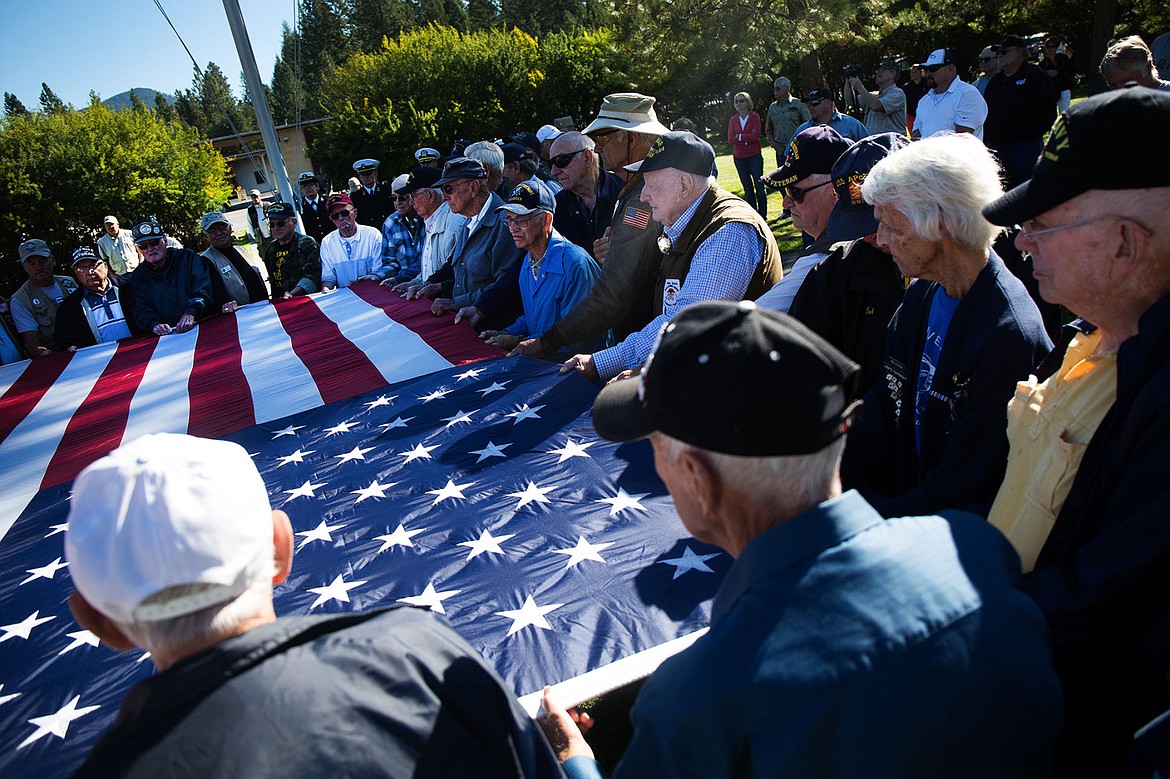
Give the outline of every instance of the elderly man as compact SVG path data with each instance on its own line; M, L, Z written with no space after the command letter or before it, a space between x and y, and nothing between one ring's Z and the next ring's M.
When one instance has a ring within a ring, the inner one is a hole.
M986 511L1003 477L1008 447L1002 412L1018 381L1046 356L1051 346L1039 312L1022 284L990 248L999 230L982 218L979 209L1002 194L998 166L984 144L965 134L923 139L877 162L862 185L862 193L878 218L877 244L892 256L903 276L914 279L890 325L878 381L866 395L862 424L852 438L844 460L848 486L856 486L882 514L889 517L953 508Z
M162 336L175 332L182 333L189 331L197 319L214 310L212 284L205 259L190 249L168 248L165 233L155 218L151 217L134 225L132 233L144 261L129 275L135 294L134 321L140 331Z
M443 196L443 192L436 184L442 176L441 169L430 167L418 167L413 169L400 193L408 196L416 212L424 221L421 252L414 276L394 283L394 289L408 299L421 297L428 278L437 273L453 256L459 240L467 225L468 217L452 213ZM390 285L390 280L383 280L382 285Z
M9 309L23 349L30 357L46 356L61 349L55 331L58 309L65 297L79 289L72 277L53 275L55 257L42 239L28 239L18 246L18 260L28 278L9 299Z
M802 252L788 272L757 301L763 307L787 313L809 270L828 256L831 246L837 239L826 230L836 199L836 191L831 186L833 165L853 144L830 127L819 124L797 133L790 144L792 148L783 166L765 177L765 181L782 188L784 193L783 206L790 212L794 227L810 236L813 240Z
M489 344L511 351L523 338L537 337L572 310L588 293L600 275L600 269L585 250L567 240L553 228L556 204L550 192L538 182L524 182L515 188L507 201L496 210L508 212L507 225L516 246L526 252L519 278L520 294L524 313L511 324L501 330L485 330L481 335ZM580 349L595 349L606 345L603 335L594 338L592 342L574 345L565 349L561 360Z
M865 116L864 123L868 136L890 132L905 133L907 117L906 108L907 104L905 92L897 85L898 66L895 60L883 59L875 70L874 76L878 91L871 93L857 76L851 77L849 82L859 100L865 107Z
M544 187L543 181L537 176L538 166L538 157L533 151L523 144L516 142L507 142L501 147L504 157L504 185L512 190L519 184L530 180Z
M120 228L119 220L114 215L107 215L103 221L104 234L98 239L97 248L99 255L105 259L109 270L118 275L124 275L132 271L139 264L139 257L132 238L131 231Z
M295 215L291 205L286 203L276 203L268 207L267 214L273 233L273 239L264 258L269 274L273 300L283 299L315 293L321 290L321 265L318 244L312 237L298 233Z
M589 380L611 379L624 371L637 369L648 357L662 327L676 312L698 301L755 299L773 286L782 273L780 255L770 228L760 215L740 198L720 188L710 173L714 158L712 146L691 132L668 132L656 140L642 161L625 167L644 176L643 197L665 230L659 241L663 254L651 309L659 313L648 324L613 347L591 354L577 354L565 362L562 371L577 370Z
M56 330L59 343L70 351L83 347L127 338L136 332L134 324L134 293L128 279L118 276L110 276L107 262L90 246L83 246L73 252L71 265L82 287L66 297L59 307Z
M447 777L452 776L558 777L554 756L494 671L441 619L425 609L398 605L356 613L276 618L272 590L290 575L294 535L287 515L270 507L266 486L247 452L237 444L170 433L140 437L86 468L74 483L64 547L76 589L68 601L77 621L115 650L144 649L159 672L134 686L110 730L98 741L76 776L258 777L359 776Z
M997 46L988 46L983 49L977 58L981 74L972 84L981 95L985 95L987 86L992 78L1001 72L1000 59L998 55Z
M233 313L239 306L268 300L269 294L259 271L235 247L231 224L221 212L208 212L201 217L201 226L209 247L200 255L206 259L215 304L222 313ZM268 217L266 213L264 223L268 225Z
M1028 179L1042 149L1044 138L1056 115L1057 96L1051 78L1037 66L1027 61L1026 41L1018 35L1008 35L1001 40L998 47L1001 72L991 79L984 94L987 110L983 140L994 151L1006 173L1005 186L1012 187Z
M556 211L553 224L558 233L593 256L595 242L607 232L615 215L615 206L624 183L620 177L602 169L594 140L583 133L571 131L560 134L552 144L550 162L553 172L563 189L556 194Z
M1018 387L1008 410L1008 472L989 516L1020 552L1026 573L1020 586L1037 600L1049 621L1054 657L1065 691L1065 725L1057 756L1057 775L1125 776L1133 731L1167 706L1170 642L1165 629L1170 612L1170 493L1165 471L1170 459L1170 226L1170 151L1148 139L1170 136L1170 94L1144 89L1125 89L1088 98L1057 119L1031 180L985 207L984 213L995 225L1023 224L1016 245L1031 255L1042 296L1082 317L1059 367L1055 359Z
M454 323L467 320L474 326L497 328L511 323L522 310L518 287L519 267L523 254L509 235L506 221L496 209L504 202L491 188L489 170L479 161L468 158L457 158L448 162L437 182L451 211L469 218L467 230L461 231L451 260L430 277L420 294L433 299L432 314L438 316L455 311Z
M1049 751L1059 720L1059 693L1037 607L1011 587L1019 563L1006 541L980 518L960 512L885 520L855 492L842 494L837 465L854 410L855 365L794 319L746 303L710 302L694 305L673 318L640 376L604 387L593 407L593 422L601 436L621 443L649 436L656 466L689 533L735 558L714 600L709 633L659 667L645 683L630 714L634 730L615 777L902 777L906 776L1031 777L1047 775ZM587 745L553 691L546 691L542 722L570 777L598 776Z
M862 198L861 186L873 166L910 142L903 131L871 136L850 147L834 164L830 175L836 199L824 231L839 243L830 248L829 256L810 268L788 311L860 365L860 388L866 392L877 381L885 345L888 323L903 299L906 284L891 255L877 246L878 222L872 206Z
M839 112L836 108L832 92L826 88L820 88L810 91L802 100L808 106L811 118L798 127L794 136L806 129L819 125L828 125L843 137L855 142L869 134L864 124L853 117Z
M922 65L926 72L925 80L930 89L919 101L911 135L912 139L925 138L940 132L972 133L978 138L983 139L983 126L987 116L987 105L979 91L959 78L954 53L950 48L934 50Z
M488 188L502 199L510 194L511 189L509 184L505 180L504 170L505 160L501 146L491 141L480 141L467 145L464 156L482 164L487 172L487 177L486 181Z
M393 284L412 279L417 276L424 232L423 219L418 215L408 194L403 191L409 179L409 174L401 174L391 183L395 212L386 219L381 228L383 243L381 262L373 274L379 282Z
M1100 73L1110 89L1118 89L1131 84L1163 91L1170 91L1170 81L1163 80L1150 50L1139 36L1131 36L1112 42L1100 63Z
M764 126L765 134L776 155L776 167L781 167L790 142L795 135L798 127L811 120L811 115L805 103L791 94L791 80L784 76L780 76L774 82L774 100L768 108Z
M348 194L334 193L328 200L328 214L336 229L325 237L320 246L321 274L322 290L327 291L348 286L359 279L377 280L374 270L380 265L383 247L383 238L379 230L366 224L358 222L359 212Z
M370 158L364 158L354 162L352 166L360 185L351 192L352 203L359 214L359 223L380 230L382 225L394 209L390 187L384 182L378 180L380 161Z
M306 233L319 243L332 228L328 215L326 199L320 192L319 183L314 173L310 171L301 173L298 178L298 182L301 192L301 196L298 207Z

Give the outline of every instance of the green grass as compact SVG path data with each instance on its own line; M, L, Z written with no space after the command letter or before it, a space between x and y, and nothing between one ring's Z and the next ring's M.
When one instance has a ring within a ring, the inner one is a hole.
M800 232L794 229L790 219L780 219L783 209L781 192L775 191L768 194L768 223L772 230L782 255L802 249ZM728 146L724 137L708 136L707 140L711 143L716 153L716 164L719 172L718 182L721 187L742 197L744 193ZM774 151L766 147L763 151L765 173L774 169L775 158Z

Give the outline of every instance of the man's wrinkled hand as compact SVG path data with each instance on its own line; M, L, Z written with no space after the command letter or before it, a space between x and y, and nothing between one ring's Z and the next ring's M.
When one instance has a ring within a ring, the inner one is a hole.
M609 251L612 229L608 226L602 236L595 240L593 245L595 261L600 265L604 263Z
M437 298L432 302L431 313L435 316L439 316L445 313L458 311L454 301L448 298Z
M188 313L181 316L175 326L175 331L179 333L183 333L192 329L195 323L195 319L193 315Z
M466 306L458 310L454 319L454 323L458 323L465 320L474 328L482 321L484 317L483 313L474 306Z
M592 355L584 354L577 354L565 361L559 373L566 373L572 371L579 372L583 377L592 382L599 381L600 377L594 361Z
M520 356L539 357L544 354L544 350L540 340L531 338L522 341L514 347L508 356Z
M571 757L581 756L593 758L594 754L583 735L592 728L593 721L589 714L574 707L566 709L561 705L550 687L546 686L543 693L542 710L537 716L536 720L559 761L562 762Z

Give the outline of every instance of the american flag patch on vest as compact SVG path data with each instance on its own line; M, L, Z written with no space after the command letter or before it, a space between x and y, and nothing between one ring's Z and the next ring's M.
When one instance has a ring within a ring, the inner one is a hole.
M624 211L623 223L640 229L644 229L648 226L651 216L650 212L633 207L629 207Z

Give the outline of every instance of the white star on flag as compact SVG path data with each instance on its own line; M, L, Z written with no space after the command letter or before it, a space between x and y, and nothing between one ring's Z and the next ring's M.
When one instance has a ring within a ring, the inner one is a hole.
M439 389L427 395L416 398L424 403L428 403L433 400L440 399L451 392L453 390L445 389Z
M525 419L540 419L541 417L536 412L543 408L545 405L540 405L530 408L529 404L525 403L520 406L517 411L508 413L505 416L514 418L514 425Z
M547 503L551 502L545 495L558 487L555 485L542 488L537 486L530 480L525 490L521 492L508 493L508 497L515 497L520 499L515 509L519 509L532 502Z
M375 554L379 554L384 551L393 546L398 546L413 547L412 537L420 533L425 532L425 528L414 530L406 530L403 524L400 523L394 532L386 535L375 536L374 540L383 541L382 545Z
M427 585L423 592L418 595L399 598L398 602L404 602L412 605L429 607L432 611L442 614L446 614L442 601L460 593L461 590L436 591L432 582Z
M405 464L417 459L431 459L430 451L439 448L438 445L428 446L418 443L415 448L407 452L403 452L396 455L405 458L404 463Z
M54 619L56 616L50 616L43 618L39 618L39 609L20 622L8 625L0 626L0 631L3 631L3 635L0 635L0 644L15 636L27 640L32 630L38 626Z
M349 452L334 456L340 460L339 464L353 460L365 460L364 455L367 452L371 451L373 447L362 448L354 446L354 449Z
M479 539L470 541L460 542L457 545L469 547L471 551L468 555L467 559L469 560L483 553L488 552L499 554L504 554L504 551L499 544L508 540L516 534L508 534L496 537L493 537L490 531L485 529L481 533Z
M279 457L280 462L275 466L278 467L291 463L300 463L304 462L304 457L314 453L314 450L306 451L302 451L299 447L296 451L289 455Z
M395 486L396 482L385 484L380 484L376 479L367 487L352 491L351 494L359 495L359 498L355 501L355 505L368 498L385 498L385 490Z
M626 509L636 509L642 511L648 511L640 502L641 499L646 497L649 493L643 493L631 495L627 493L623 488L619 488L618 493L615 497L599 499L595 502L609 503L611 506L609 516L613 516Z
M586 452L588 448L596 443L592 441L581 443L574 442L572 439L568 439L566 444L562 447L557 449L549 450L547 454L559 455L558 464L562 463L571 458L580 457L591 458L591 455Z
M290 496L284 501L286 503L298 497L316 497L313 491L326 485L324 483L314 484L307 480L301 486L290 490L283 491Z
M598 553L609 546L613 545L613 541L596 544L589 543L584 536L579 536L576 546L572 548L551 550L555 553L563 554L568 556L566 568L574 567L579 561L590 560L604 563L606 562Z
M296 547L299 549L311 542L316 540L332 542L331 532L345 527L343 525L331 526L327 525L326 521L322 520L314 529L306 531L301 531L296 533L297 536L303 536L304 540Z
M310 611L328 600L333 600L346 603L350 602L348 591L367 582L364 580L348 582L343 581L343 575L339 574L330 584L322 587L308 588L309 592L315 593L319 596L310 607Z
M506 443L498 446L489 440L485 448L478 450L473 450L468 453L478 455L477 464L490 457L506 457L503 450L512 445L511 443Z
M475 391L479 393L484 397L488 394L498 391L504 390L509 381L502 382L504 383L494 382L489 386Z
M426 494L431 494L436 496L431 506L433 506L449 498L466 498L462 490L474 486L475 482L457 485L449 479L446 485L440 489L427 491Z
M88 630L82 630L65 634L72 639L71 643L58 652L58 656L69 652L78 647L85 645L94 646L98 646L100 642L99 637Z
M0 705L1 705L20 696L23 693L13 693L6 695L0 695ZM2 692L4 685L0 683L0 692Z
M456 378L459 382L470 378L477 378L484 371L481 369L469 369L469 370L457 375Z
M305 426L293 426L291 425L273 433L273 440L283 436L295 436L297 431L303 428Z
M366 408L370 410L379 407L391 405L393 400L397 399L397 396L389 396L391 397L381 396L375 400L365 403Z
M564 604L550 604L546 606L538 606L529 594L520 609L499 611L495 614L512 619L513 623L506 635L510 636L527 626L532 626L551 631L551 626L546 619L545 615L563 606Z
M676 567L671 580L677 579L689 570L693 570L698 572L715 573L712 569L707 566L705 561L719 555L716 553L697 556L687 544L681 557L659 561L660 564L666 564Z
M415 417L404 418L399 416L391 422L380 425L380 427L387 429L406 428L408 422Z
M51 580L55 577L55 573L62 568L67 567L68 563L63 563L61 557L57 557L55 560L39 568L28 569L26 573L31 574L17 586L20 586L39 578L42 578Z
M325 429L326 435L331 436L337 434L351 432L353 425L350 421L344 421L333 427Z
M76 696L54 714L33 718L27 721L38 729L18 745L18 749L36 741L50 733L59 738L64 739L71 722L96 710L101 706L91 706L76 708L80 696Z
M463 410L459 410L458 412L450 417L439 420L447 423L446 427L450 427L456 424L466 422L471 422L471 415L478 412L464 412Z
M56 534L65 532L68 526L66 522L61 524L51 525L50 528L50 532L46 534L43 538L47 538L51 536Z

